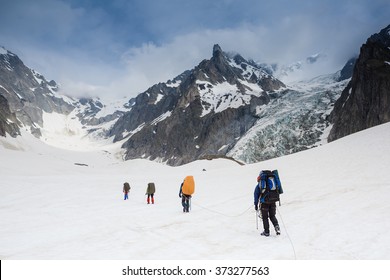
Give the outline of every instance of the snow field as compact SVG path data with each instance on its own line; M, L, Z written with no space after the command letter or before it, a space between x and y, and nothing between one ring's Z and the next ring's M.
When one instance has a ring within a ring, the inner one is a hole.
M344 138L317 148L259 163L242 166L228 160L199 161L179 167L172 167L144 160L121 161L116 158L115 146L102 151L75 152L47 146L32 137L13 139L9 137L1 139L0 147L2 183L0 189L0 259L68 260L101 259L124 260L219 260L223 259L250 260L294 260L356 260L389 259L390 229L390 206L387 202L390 196L388 167L390 163L390 124L385 124ZM253 192L260 169L279 169L284 190L277 216L282 230L282 236L276 236L272 229L270 238L260 237L261 225L256 230L256 219L253 203ZM180 184L186 175L194 175L196 184L191 213L183 213L178 195ZM155 205L147 205L145 193L148 182L156 182ZM132 185L128 201L123 200L122 185L126 180ZM80 163L88 166L74 165Z

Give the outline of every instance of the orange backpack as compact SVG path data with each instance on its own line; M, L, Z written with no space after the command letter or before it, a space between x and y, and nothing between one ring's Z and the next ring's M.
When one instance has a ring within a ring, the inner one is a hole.
M183 183L182 189L182 193L186 195L192 195L194 193L195 185L195 184L193 176L186 176Z

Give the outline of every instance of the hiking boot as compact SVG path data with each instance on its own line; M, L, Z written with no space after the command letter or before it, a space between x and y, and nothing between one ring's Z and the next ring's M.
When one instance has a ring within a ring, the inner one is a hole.
M267 236L266 237L270 236L270 235L269 231L268 233L264 231L259 235L263 236Z
M275 227L275 231L277 235L280 235L280 228L277 224Z

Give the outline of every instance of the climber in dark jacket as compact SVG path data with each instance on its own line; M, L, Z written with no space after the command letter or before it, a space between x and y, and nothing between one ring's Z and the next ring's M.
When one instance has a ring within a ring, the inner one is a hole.
M267 187L267 183L270 186L277 186L277 183L274 178L270 178L266 176L262 171L257 178L258 183L255 188L254 193L254 200L255 210L258 211L260 207L261 219L262 217L264 231L260 234L263 236L270 236L270 228L269 221L270 219L275 229L276 234L279 235L280 233L280 229L276 215L276 202L266 202L265 199Z
M123 186L124 200L127 200L128 198L128 194L130 190L130 186L128 182L125 182Z

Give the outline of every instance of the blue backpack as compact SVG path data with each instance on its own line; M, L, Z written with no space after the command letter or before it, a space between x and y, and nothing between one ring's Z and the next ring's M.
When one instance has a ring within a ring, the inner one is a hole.
M265 191L263 192L262 192L260 200L263 203L273 203L279 201L279 205L280 203L280 196L283 192L282 186L281 183L278 172L277 170L269 171L271 170L262 170L259 175L261 182L262 187L264 182L265 187Z

